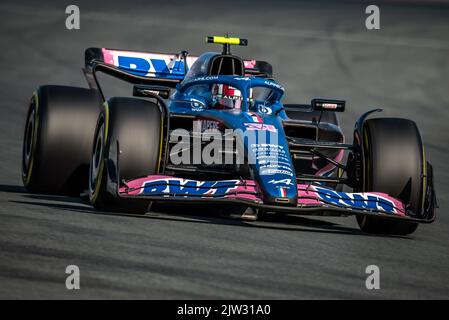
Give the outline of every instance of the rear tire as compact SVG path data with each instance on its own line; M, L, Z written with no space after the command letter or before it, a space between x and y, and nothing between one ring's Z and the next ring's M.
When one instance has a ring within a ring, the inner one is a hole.
M402 201L418 218L422 217L425 185L424 176L425 169L424 153L420 134L415 122L406 119L396 118L377 118L365 121L363 133L364 167L364 183L363 191L367 192L372 191L385 193ZM413 233L418 227L418 223L389 220L368 216L358 216L357 221L362 231L372 233L406 235Z
M89 175L89 194L92 205L98 210L139 214L143 214L149 211L151 201L118 198L116 194L107 190L108 170L116 170L111 164L115 162L115 147L118 140L120 151L119 171L121 180L128 180L158 173L161 154L161 141L163 114L159 106L149 101L133 98L119 98L111 98L105 105L98 119L92 151Z
M24 133L22 156L22 176L23 184L29 192L51 194L78 195L87 187L89 163L92 146L92 140L95 130L96 122L101 106L101 97L95 90L74 87L49 85L39 87L34 93L29 106Z

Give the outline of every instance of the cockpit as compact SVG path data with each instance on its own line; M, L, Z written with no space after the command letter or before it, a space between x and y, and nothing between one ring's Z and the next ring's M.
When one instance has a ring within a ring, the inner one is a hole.
M225 38L213 43L223 43L223 53L208 52L201 55L193 64L179 87L180 97L185 97L192 98L204 104L203 108L208 109L233 110L238 110L247 111L258 110L259 106L269 106L279 101L283 93L283 89L268 85L263 81L272 82L271 80L267 80L262 74L267 75L271 74L271 65L253 60L249 61L245 61L240 57L232 55L229 50L229 44L237 44L238 39L240 45L246 45L247 41L243 39ZM251 71L254 66L258 67L263 66L267 69L267 73L258 73L257 76L252 76ZM233 41L237 43L230 43Z
M203 102L206 109L256 111L263 107L270 107L274 104L278 103L282 95L282 92L267 86L265 84L251 81L250 78L234 77L228 77L237 79L238 85L234 85L231 83L217 80L216 82L194 84L185 90L184 94L197 100Z

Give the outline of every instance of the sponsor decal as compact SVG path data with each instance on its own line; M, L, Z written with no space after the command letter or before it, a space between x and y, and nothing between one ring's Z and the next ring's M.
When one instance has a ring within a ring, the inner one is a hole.
M224 99L231 99L238 100L242 100L244 99L240 96L232 95L220 95L217 97Z
M191 106L192 111L203 111L205 108L204 104L200 101L196 99L192 98L190 98Z
M254 154L258 164L260 165L259 170L261 175L265 175L282 174L287 175L292 178L293 175L292 166L286 151L283 146L278 145L274 144L269 144L264 143L260 144L251 144L250 146L251 150ZM275 184L275 180L272 180L271 183Z
M323 108L328 109L337 109L338 107L338 105L334 103L323 103L322 106Z
M183 78L185 73L185 66L184 61L177 55L160 54L129 52L123 52L111 50L108 50L108 54L113 56L114 65L116 65L120 68L125 69L129 72L138 75L172 78ZM187 59L188 68L194 62L190 59Z
M218 80L219 77L217 76L200 76L202 77L198 77L191 80L190 82L197 81L203 81L214 80Z
M293 177L293 173L292 172L288 170L272 169L261 168L260 171L260 175L267 175L282 174L287 175L291 177Z
M258 105L258 111L263 114L271 115L272 114L272 110L271 108L264 105Z
M204 132L208 130L220 130L221 126L221 124L219 121L213 120L202 119L200 120L193 121L193 131L198 132Z
M239 180L208 181L199 181L180 178L169 178L165 179L160 179L144 182L141 194L165 194L200 196L209 196L214 195L216 196L225 195L231 191L237 189L239 185Z
M288 178L287 179L275 180L274 179L269 181L268 183L276 185L280 184L289 185L295 185L292 183L292 179Z
M356 208L368 210L381 211L389 213L396 213L395 204L389 199L379 195L371 193L351 193L339 192L328 189L318 187L314 187L318 197L324 201L328 203L333 204L337 206L343 206Z
M261 130L273 132L277 132L277 130L274 125L265 124L261 123L244 123L244 126L247 127L247 130Z
M268 85L269 86L277 88L283 91L284 89L281 85L273 81L266 80L265 82L264 80L264 84Z

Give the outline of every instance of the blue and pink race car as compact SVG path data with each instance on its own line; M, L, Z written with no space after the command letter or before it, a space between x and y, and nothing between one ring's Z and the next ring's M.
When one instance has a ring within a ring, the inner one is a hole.
M24 185L30 192L79 195L88 190L90 203L98 210L142 214L161 204L175 204L240 215L243 219L254 220L266 213L333 216L355 215L361 229L366 232L402 235L414 233L419 223L431 223L435 218L436 199L434 190L432 166L427 162L420 134L415 123L407 119L373 117L380 109L368 111L356 122L351 144L345 139L336 114L345 110L345 100L314 99L308 104L283 104L284 87L273 79L272 66L267 62L241 58L230 53L231 45L248 45L245 38L207 37L207 42L223 45L222 52L208 52L196 57L184 51L177 54L150 53L100 48L86 49L84 73L90 88L47 85L39 87L33 94L28 111L23 144L22 173ZM133 85L132 97L107 97L99 82L108 75Z

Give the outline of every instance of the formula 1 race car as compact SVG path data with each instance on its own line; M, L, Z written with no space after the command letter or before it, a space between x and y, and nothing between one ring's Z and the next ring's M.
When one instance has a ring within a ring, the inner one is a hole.
M345 111L345 100L313 99L310 104L281 104L285 89L272 78L272 66L267 62L241 58L230 53L230 45L247 45L247 39L207 36L207 42L223 45L222 53L208 52L194 58L185 51L176 54L147 53L101 48L88 48L85 53L85 66L83 70L90 88L48 85L39 87L33 94L27 115L24 137L22 167L23 183L29 192L78 195L87 190L91 204L98 210L143 214L149 211L151 205L190 205L228 212L252 220L265 213L334 216L355 215L362 231L376 233L406 235L415 231L419 223L428 223L434 221L436 204L432 167L426 160L421 137L415 122L400 118L368 118L380 109L365 112L356 123L352 143L346 143L336 113ZM133 84L133 97L106 97L97 77L100 72Z

